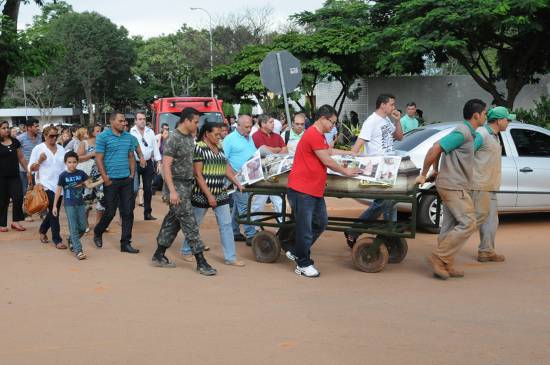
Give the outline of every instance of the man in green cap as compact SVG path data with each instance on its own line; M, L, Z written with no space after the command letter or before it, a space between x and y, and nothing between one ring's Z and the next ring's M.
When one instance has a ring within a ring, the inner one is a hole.
M507 129L510 120L514 119L515 115L509 113L505 107L498 106L489 110L487 114L488 123L476 129L476 132L482 137L483 141L479 149L476 150L474 157L474 172L472 184L472 197L474 202L476 214L476 223L480 233L480 243L478 251L478 261L483 262L501 262L505 260L505 256L495 253L495 238L498 225L497 197L496 195L500 188L501 178L501 160L502 148L499 139L498 134Z

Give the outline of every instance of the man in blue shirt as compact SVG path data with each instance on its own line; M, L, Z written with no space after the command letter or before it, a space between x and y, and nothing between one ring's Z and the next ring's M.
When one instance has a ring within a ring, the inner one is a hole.
M126 123L124 114L120 112L115 112L110 115L111 128L98 135L96 139L96 163L104 183L103 187L105 206L105 212L94 230L94 242L98 248L103 247L102 236L115 215L117 206L120 210L122 231L120 243L122 252L133 253L140 252L131 246L131 242L133 222L133 201L135 197L133 191L133 180L135 173L135 163L134 152L137 148L135 138L123 129Z
M30 160L31 153L33 148L38 145L42 143L42 139L40 134L38 132L39 124L37 120L33 119L27 119L25 122L26 132L21 134L17 138L21 144L21 148L26 161ZM24 194L26 193L28 184L27 177L27 171L20 165L20 178L22 183L23 193Z
M255 154L256 148L250 133L252 126L252 118L246 114L239 116L237 128L226 137L223 141L223 147L227 160L235 172L239 171L245 162ZM251 245L252 238L256 235L256 227L249 225L244 225L244 232L246 237L241 234L237 219L238 215L245 215L247 211L248 193L242 193L237 190L233 194L233 207L232 222L235 241L246 241L247 245Z

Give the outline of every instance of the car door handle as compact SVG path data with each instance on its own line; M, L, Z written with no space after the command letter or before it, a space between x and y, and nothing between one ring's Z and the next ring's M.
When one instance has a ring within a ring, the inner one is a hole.
M533 169L529 167L525 167L521 169L518 171L526 173L529 172L533 172Z

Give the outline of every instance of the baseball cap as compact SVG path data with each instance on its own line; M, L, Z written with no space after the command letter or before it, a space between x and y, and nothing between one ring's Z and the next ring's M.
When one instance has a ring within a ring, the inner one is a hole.
M501 106L497 106L489 110L487 114L487 120L506 119L512 119L510 114L509 113L507 108ZM515 115L511 115L514 117L515 119Z

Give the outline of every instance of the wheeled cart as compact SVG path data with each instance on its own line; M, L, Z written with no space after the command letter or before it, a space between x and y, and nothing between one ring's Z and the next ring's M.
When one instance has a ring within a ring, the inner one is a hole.
M327 187L324 197L330 197L370 201L376 199L392 200L396 203L404 203L411 204L411 217L399 219L395 222L378 220L366 221L350 218L329 216L326 231L355 232L365 236L361 236L352 246L352 259L356 268L362 271L372 273L381 271L389 263L399 263L405 259L408 249L406 238L414 238L416 234L416 221L418 188L414 181L419 172L410 159L406 156L401 162L396 183L389 187L369 184L364 181L332 175L327 175ZM292 213L287 213L287 203L286 198L288 173L271 179L258 182L246 188L245 192L249 193L247 214L239 216L239 223L259 226L261 229L252 240L252 248L257 262L272 263L278 259L282 250L287 251L293 246L295 221L301 217L294 217ZM274 195L282 197L282 212L251 212L252 201L255 195ZM275 232L270 230L265 230L266 227L276 228Z

